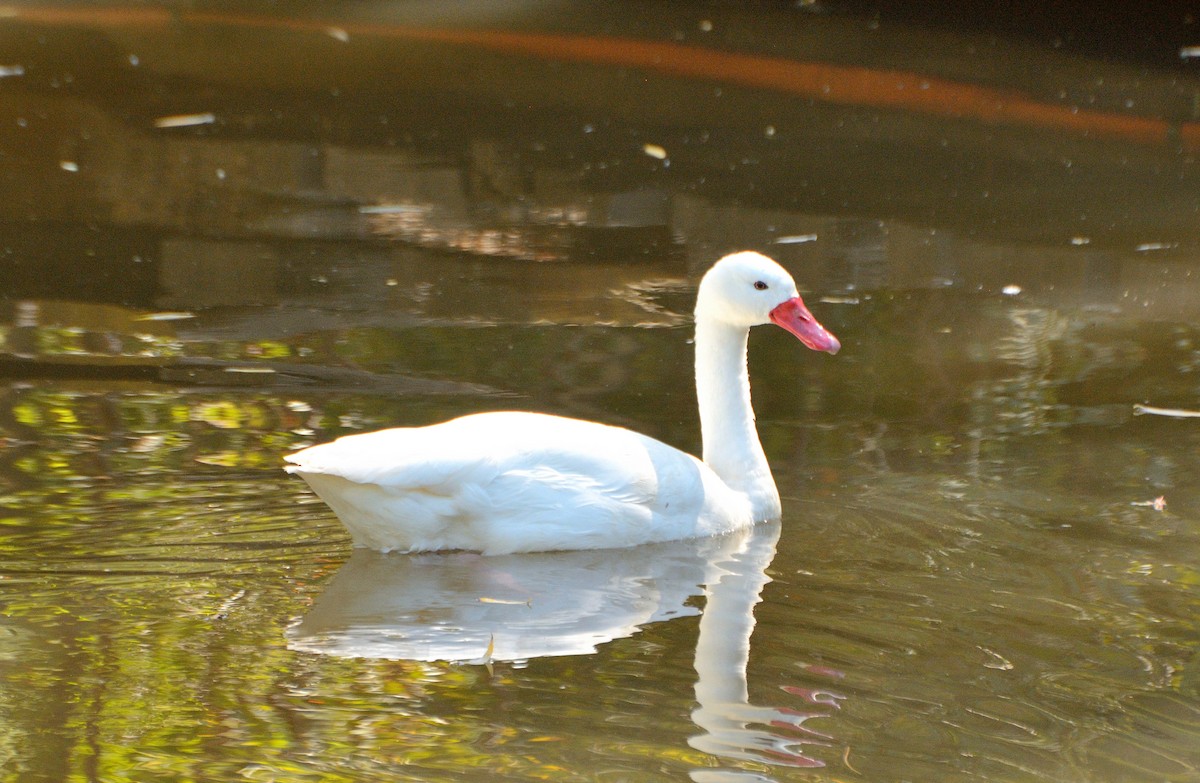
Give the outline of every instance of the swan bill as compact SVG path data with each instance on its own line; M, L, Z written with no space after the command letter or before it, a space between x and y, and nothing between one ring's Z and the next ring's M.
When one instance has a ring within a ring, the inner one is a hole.
M836 337L825 329L812 315L800 297L796 296L781 303L770 312L771 321L796 336L804 345L813 350L836 354L840 349L840 343Z

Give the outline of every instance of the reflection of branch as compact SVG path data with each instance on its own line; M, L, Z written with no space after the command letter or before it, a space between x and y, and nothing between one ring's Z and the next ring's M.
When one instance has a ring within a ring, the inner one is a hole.
M456 394L497 396L502 392L483 385L375 373L355 368L319 365L232 361L201 358L180 358L169 361L138 362L52 361L6 356L0 358L0 378L37 379L123 380L211 388L319 388L323 390L348 390L361 393L377 392L452 395Z

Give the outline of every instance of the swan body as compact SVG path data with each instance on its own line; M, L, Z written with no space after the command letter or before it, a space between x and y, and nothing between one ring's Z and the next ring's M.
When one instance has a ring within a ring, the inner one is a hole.
M697 391L704 445L703 461L654 439L623 428L539 413L497 412L470 415L427 427L391 429L349 436L289 455L287 470L303 477L349 529L355 545L385 551L473 550L487 554L622 547L724 533L781 515L779 496L755 429L746 363L746 347L749 327L773 321L794 334L811 349L836 353L840 344L807 311L789 274L777 264L759 253L741 252L723 258L703 277L697 297L695 338Z

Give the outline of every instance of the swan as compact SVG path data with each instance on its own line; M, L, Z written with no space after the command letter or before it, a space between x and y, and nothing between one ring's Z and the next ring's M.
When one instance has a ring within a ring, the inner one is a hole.
M781 501L755 428L746 357L749 328L775 322L811 349L836 354L841 344L810 314L786 269L758 252L742 251L721 258L700 280L695 310L695 373L703 446L703 460L629 429L539 413L506 411L471 414L432 426L391 429L347 436L288 455L286 471L301 476L343 522L357 547L404 552L467 550L490 555L543 551L614 548L722 534L781 516Z

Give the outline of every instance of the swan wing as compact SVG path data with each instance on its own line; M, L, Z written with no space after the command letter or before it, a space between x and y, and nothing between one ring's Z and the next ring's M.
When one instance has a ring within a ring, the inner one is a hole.
M468 416L430 427L393 429L347 437L288 456L290 471L300 474L343 520L358 545L387 550L467 549L491 553L615 547L713 534L751 523L749 508L743 497L731 491L699 460L649 437L622 428L542 414L503 412Z

